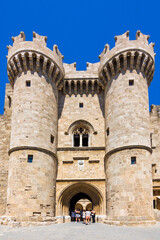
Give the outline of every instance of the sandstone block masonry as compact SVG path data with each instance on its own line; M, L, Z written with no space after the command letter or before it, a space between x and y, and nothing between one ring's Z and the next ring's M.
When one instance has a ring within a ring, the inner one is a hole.
M22 224L51 223L55 221L62 222L69 221L71 213L79 200L84 199L91 203L97 214L97 221L119 225L124 224L131 225L155 223L153 208L160 209L160 164L159 160L160 154L160 132L159 128L160 116L160 106L152 105L150 113L148 102L148 88L153 78L155 66L154 59L154 43L148 43L149 36L143 34L138 30L136 34L136 40L129 40L129 31L115 38L115 47L110 50L108 43L99 57L101 62L93 63L87 63L87 71L76 71L76 63L71 64L63 63L63 56L55 44L52 51L46 47L47 37L41 36L33 31L33 42L25 41L25 35L22 31L18 37L12 37L13 46L8 46L7 72L10 83L6 87L4 115L0 115L0 214L3 224L13 220Z

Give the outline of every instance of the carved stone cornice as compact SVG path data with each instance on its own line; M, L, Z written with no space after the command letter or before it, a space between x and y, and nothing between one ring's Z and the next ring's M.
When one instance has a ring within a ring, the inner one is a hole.
M142 50L133 49L128 51L120 52L118 54L107 61L100 70L99 75L100 79L104 82L106 77L106 81L110 81L112 77L119 73L127 70L128 68L131 72L134 69L143 73L146 77L148 82L148 86L149 86L153 78L154 73L155 69L155 65L154 60L150 54ZM113 69L114 66L114 71ZM111 67L112 65L112 69Z
M128 31L122 35L118 36L115 37L116 43L115 47L109 51L110 50L106 51L106 47L100 56L100 60L99 75L100 79L104 82L104 85L114 77L115 75L125 71L128 70L132 71L134 69L140 72L145 75L146 78L149 86L151 81L152 81L155 69L155 65L154 58L155 55L154 50L154 43L152 43L148 44L148 42L149 36L143 34L139 31L137 31L136 38L136 40L129 41L129 31Z
M8 56L7 69L8 77L12 86L14 85L14 81L17 76L23 72L31 71L32 72L37 72L37 73L45 76L52 79L56 84L57 86L61 84L62 86L62 82L64 77L64 69L62 63L63 56L58 49L56 45L53 47L53 51L52 51L46 47L46 37L38 35L38 34L34 32L33 35L33 41L29 42L30 41L25 41L25 37L24 33L20 32L22 33L20 35L16 37L12 37L13 43L13 48L12 46L8 46Z
M87 94L85 95L92 94L90 95L99 94L100 91L104 89L104 86L103 81L102 81L97 78L85 78L87 79L81 78L83 79L64 79L63 92L64 95L70 95L68 96L75 95L80 95ZM61 90L61 88L58 89Z

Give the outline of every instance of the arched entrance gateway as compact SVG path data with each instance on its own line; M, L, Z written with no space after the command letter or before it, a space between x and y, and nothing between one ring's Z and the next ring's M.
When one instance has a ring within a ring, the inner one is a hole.
M74 210L76 206L79 206L79 208L94 208L97 216L103 215L104 213L103 199L102 195L99 190L94 186L91 184L79 182L80 183L76 183L68 185L60 194L58 198L56 213L57 216L70 216L72 210Z

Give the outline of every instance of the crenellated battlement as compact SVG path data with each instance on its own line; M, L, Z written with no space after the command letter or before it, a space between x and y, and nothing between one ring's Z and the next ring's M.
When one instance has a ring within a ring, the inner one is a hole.
M117 36L115 36L115 47L110 50L109 51L109 46L107 43L102 53L101 53L99 57L100 59L99 76L103 81L105 85L107 81L108 81L118 73L128 70L132 71L134 69L143 73L146 77L149 85L153 78L155 68L154 57L155 56L154 49L154 43L148 43L149 35L142 34L140 31L137 31L136 36L136 40L129 40L129 31L127 31L127 32L121 35Z
M52 81L55 81L56 85L58 86L62 84L61 80L64 78L64 69L62 63L63 59L63 55L60 52L57 45L53 45L53 51L50 50L46 45L47 41L47 37L46 36L42 36L34 32L33 33L33 41L25 41L25 36L24 32L21 32L18 36L14 37L12 37L13 42L13 46L7 46L8 51L8 55L7 57L8 61L7 66L7 71L10 82L12 86L14 85L14 81L18 74L29 71L33 72L35 71L40 74L45 75L50 78L52 78Z
M88 96L90 93L93 97L94 95L95 94L99 94L104 87L104 86L103 82L99 79L98 78L98 72L99 62L95 63L91 63L87 62L87 67L86 71L77 71L76 68L76 61L75 63L69 64L64 63L63 65L65 70L65 75L63 89L63 94L65 95L69 95L69 96L73 95L77 96L78 95L84 95L84 94Z
M153 115L158 117L159 119L160 117L160 105L156 105L152 104L151 107L150 115Z

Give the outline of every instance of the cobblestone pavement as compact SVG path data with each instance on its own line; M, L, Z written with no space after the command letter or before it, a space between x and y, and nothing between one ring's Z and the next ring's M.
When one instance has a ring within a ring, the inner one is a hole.
M104 239L109 240L160 240L160 222L153 226L143 227L130 227L122 226L120 227L97 223L88 225L87 226L81 223L69 223L54 225L45 226L27 227L17 227L13 228L6 226L0 226L0 240L92 240L100 240Z

